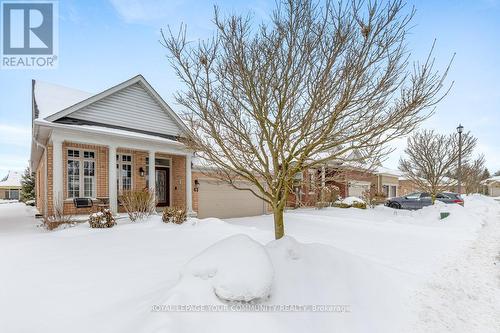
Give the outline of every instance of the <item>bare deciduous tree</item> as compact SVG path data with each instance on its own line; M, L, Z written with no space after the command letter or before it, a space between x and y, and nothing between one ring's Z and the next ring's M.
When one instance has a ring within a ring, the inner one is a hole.
M432 108L448 91L442 87L448 68L439 73L435 70L431 51L423 63L410 63L407 45L407 37L415 9L407 9L401 0L360 4L356 2L339 3L331 1L288 0L278 3L268 22L255 26L250 16L222 16L216 7L214 17L216 32L213 38L195 43L187 41L185 25L177 33L163 34L162 44L168 49L170 62L187 89L176 96L177 101L186 108L186 118L194 132L192 140L188 142L214 171L213 175L231 184L238 189L250 191L273 208L276 239L284 235L283 214L290 188L296 173L332 160L349 161L350 152L356 151L366 157L378 157L389 151L385 144L412 131L432 113ZM252 186L244 185L239 180L244 180Z
M465 191L467 194L480 192L481 183L484 179L488 178L485 172L487 170L485 167L485 159L483 154L476 158L476 159L465 164L461 168L462 180L464 185Z
M408 140L407 145L404 152L407 158L401 158L399 162L399 169L404 172L405 176L415 184L422 190L431 194L434 203L437 193L447 190L457 183L455 179L448 177L455 170L457 166L459 155L459 141L457 134L444 135L436 133L432 130L425 130L414 133ZM476 139L469 133L462 134L462 161L466 165L476 145Z

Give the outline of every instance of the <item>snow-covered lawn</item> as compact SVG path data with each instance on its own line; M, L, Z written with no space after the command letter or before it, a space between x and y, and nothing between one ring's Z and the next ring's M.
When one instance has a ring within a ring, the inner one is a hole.
M331 208L319 210L305 209L288 212L285 217L287 238L273 242L272 216L263 216L222 221L217 219L191 220L182 225L163 224L158 216L144 222L132 223L121 219L113 229L90 229L86 223L64 230L48 232L36 227L32 208L19 203L0 205L0 332L320 332L500 332L500 202L481 196L466 197L465 207L440 205L413 212L397 211L384 207L368 210ZM250 305L266 306L265 312L243 312L243 300L254 299ZM184 310L207 310L194 305L218 305L217 312L188 312ZM301 306L327 305L321 313ZM438 220L439 211L451 212L449 218Z

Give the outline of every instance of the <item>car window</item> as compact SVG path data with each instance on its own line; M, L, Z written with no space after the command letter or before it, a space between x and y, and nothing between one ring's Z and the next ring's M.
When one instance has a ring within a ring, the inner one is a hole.
M408 198L411 199L416 199L420 197L420 193L412 193L405 196Z
M425 193L421 193L420 198L428 198L431 196L429 195L431 194L427 193L423 192Z
M439 192L436 196L436 198L441 199L449 199L451 198L447 195L440 193Z

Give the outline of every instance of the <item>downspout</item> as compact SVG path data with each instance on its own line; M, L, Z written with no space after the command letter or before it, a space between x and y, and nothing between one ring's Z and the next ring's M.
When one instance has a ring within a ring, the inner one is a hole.
M43 208L44 212L43 216L47 216L48 210L48 158L47 147L36 139L36 136L34 130L35 126L34 125L34 120L38 118L39 112L35 97L35 89L36 81L32 79L32 138L33 142L35 142L38 147L42 147L45 155L45 159L44 192L44 206ZM38 133L38 126L37 131Z
M42 215L46 216L48 211L48 162L48 158L47 149L46 145L45 145L41 143L37 140L36 141L35 136L34 134L32 138L38 147L42 147L44 151L45 159L44 164L45 162L44 169L45 167L44 184L44 214Z

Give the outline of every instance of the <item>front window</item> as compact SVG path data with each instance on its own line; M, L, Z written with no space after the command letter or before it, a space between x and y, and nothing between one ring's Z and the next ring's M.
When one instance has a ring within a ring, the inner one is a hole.
M125 154L118 154L116 158L117 162L117 185L118 193L122 193L123 191L127 191L132 190L132 156Z
M95 160L95 152L91 151L83 150L69 149L67 152L67 194L68 198L83 197L96 197Z

